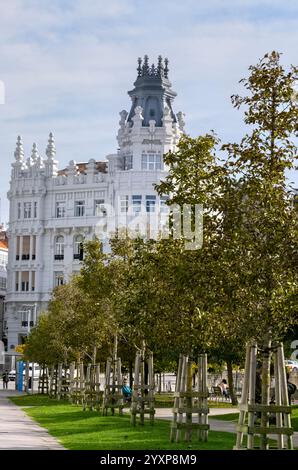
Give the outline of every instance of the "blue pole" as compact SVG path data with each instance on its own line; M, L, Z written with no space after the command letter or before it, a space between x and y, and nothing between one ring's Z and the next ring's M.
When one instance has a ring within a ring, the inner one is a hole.
M17 390L22 392L23 390L23 378L24 362L22 361L18 361L17 363L18 373L18 377Z

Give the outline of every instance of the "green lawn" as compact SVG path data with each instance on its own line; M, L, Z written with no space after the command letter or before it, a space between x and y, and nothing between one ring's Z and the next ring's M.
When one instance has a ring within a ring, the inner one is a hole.
M212 416L212 418L225 421L237 422L239 415L239 413L231 413L224 415L220 415ZM298 432L298 406L296 405L292 407L292 416L291 414L292 425L295 432Z
M170 421L157 420L152 428L148 422L143 426L137 425L134 429L129 422L129 416L101 416L98 412L83 411L80 407L71 405L64 401L59 401L40 395L38 396L24 396L10 398L14 403L24 408L27 414L45 428L63 444L67 449L76 450L135 450L139 449L148 450L181 450L185 449L218 450L227 450L232 449L235 442L235 435L231 433L209 431L208 443L199 443L195 438L191 445L183 442L178 444L169 442Z
M174 399L174 394L172 393L161 393L155 395L155 404L156 408L171 408L173 407ZM208 400L208 404L209 408L215 407L222 408L237 408L230 403L231 402L226 401L222 401Z

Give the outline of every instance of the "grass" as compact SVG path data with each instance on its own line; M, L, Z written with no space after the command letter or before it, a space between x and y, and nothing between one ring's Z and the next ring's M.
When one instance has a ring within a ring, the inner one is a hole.
M230 414L212 416L213 420L214 419L225 421L236 422L238 421L239 413L228 413ZM298 406L296 405L292 407L291 421L292 425L292 426L295 432L298 432Z
M56 437L65 448L72 450L179 450L231 450L235 442L235 435L231 433L209 431L208 443L202 443L195 440L190 444L183 442L177 444L169 442L170 421L156 420L152 427L147 423L143 426L132 427L129 422L129 416L101 416L98 412L83 411L80 407L71 405L64 401L59 401L40 395L29 396L14 397L10 399L17 405L23 407L27 414L49 431L52 436Z
M156 408L171 408L173 407L174 399L174 394L166 393L155 394L155 404ZM237 408L230 403L231 402L223 401L214 401L208 400L208 406L211 408L215 407L222 408Z

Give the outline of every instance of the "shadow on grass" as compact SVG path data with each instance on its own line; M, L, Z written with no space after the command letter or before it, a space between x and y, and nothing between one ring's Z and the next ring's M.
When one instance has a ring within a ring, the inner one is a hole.
M136 428L130 425L130 415L103 416L98 412L82 411L81 407L72 405L65 401L52 400L45 396L38 396L18 397L13 399L13 402L21 406L31 406L24 411L44 427L68 449L77 450L135 450L139 449L146 450L179 450L188 449L215 450L220 449L225 450L232 449L235 442L235 435L230 433L210 431L207 443L197 441L196 433L193 434L193 442L170 443L169 439L170 433L170 421L156 420L152 427L147 420L144 426L137 424Z

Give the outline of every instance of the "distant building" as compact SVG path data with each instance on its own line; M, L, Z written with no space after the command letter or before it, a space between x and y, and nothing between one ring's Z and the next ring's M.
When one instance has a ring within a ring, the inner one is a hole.
M54 287L67 282L72 273L79 271L82 257L82 241L91 239L96 235L108 234L113 224L118 227L141 216L145 223L166 210L165 199L157 195L154 185L164 178L167 170L163 161L163 155L170 150L175 151L179 139L184 130L184 113L175 114L172 106L176 93L172 90L168 75L168 61L159 57L157 65L150 66L146 55L144 60L139 59L134 89L128 92L132 102L130 112L120 111L120 126L117 137L119 148L118 152L107 156L103 160L93 159L79 164L71 160L65 169L58 170L53 135L50 134L45 158L39 155L36 144L33 144L32 154L26 160L20 136L17 141L8 196L10 203L9 231L8 287L6 301L5 324L7 328L8 351L12 352L18 344L22 343L42 310L46 309ZM159 220L157 216L153 224L159 230ZM109 246L106 240L105 249Z
M6 334L4 320L4 316L5 300L7 284L7 274L8 252L8 241L7 237L6 232L3 227L0 226L0 340L3 340L6 345Z

